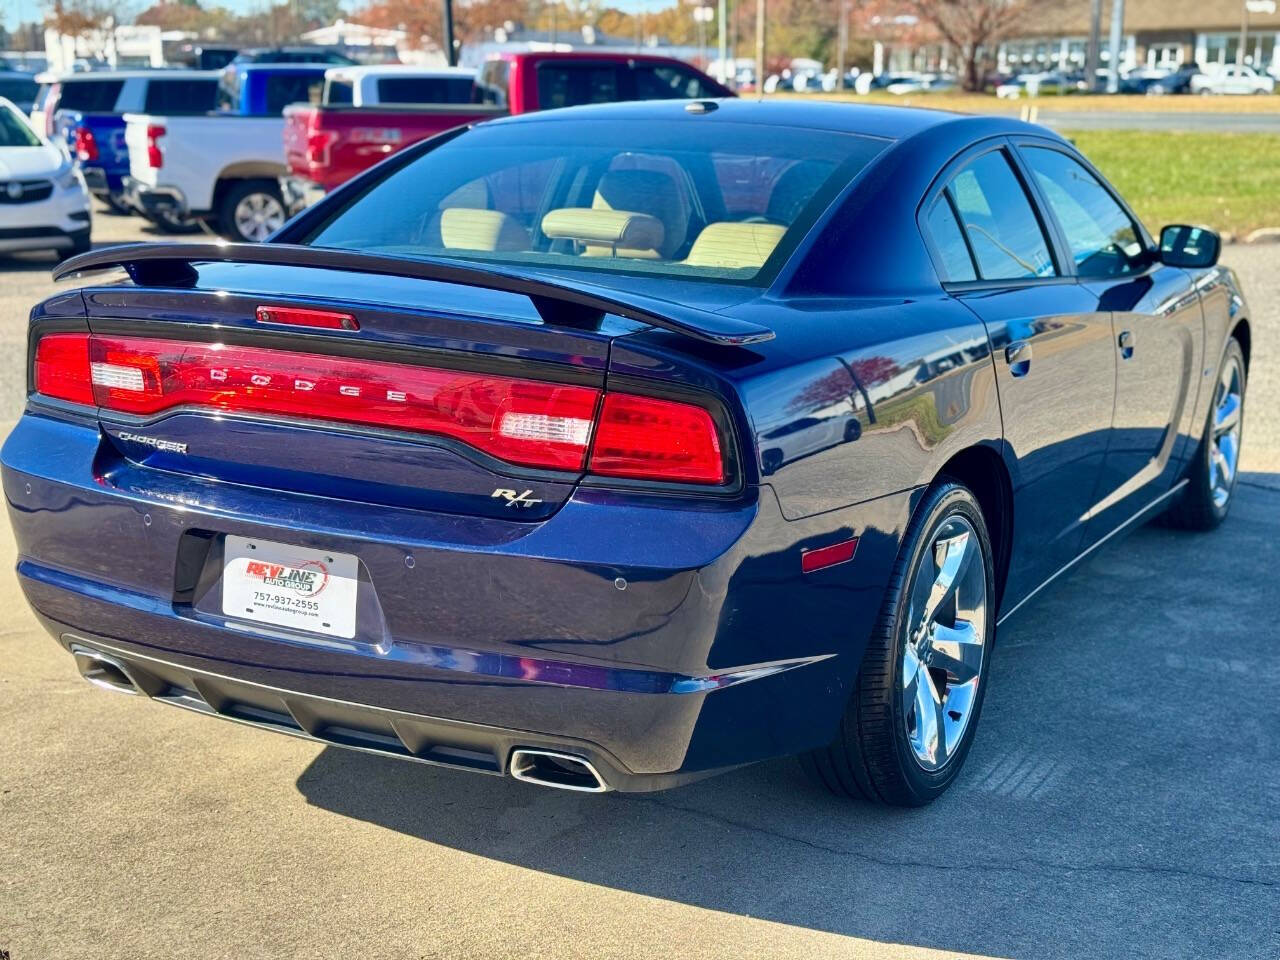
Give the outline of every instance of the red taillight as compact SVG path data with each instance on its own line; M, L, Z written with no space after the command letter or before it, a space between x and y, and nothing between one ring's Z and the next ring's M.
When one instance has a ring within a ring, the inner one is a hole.
M605 394L595 387L554 383L486 373L250 347L143 338L54 333L39 340L34 365L35 390L45 396L146 417L182 407L278 415L430 434L455 439L494 457L515 464L567 471L582 470L591 449L589 471L604 476L683 483L724 484L726 477L719 430L709 411L695 404L622 393Z
M75 132L75 152L78 159L83 162L92 162L99 160L99 151L94 134L88 128L78 127Z
M147 126L146 131L148 164L150 168L158 170L163 168L163 154L158 141L167 134L167 129L162 125L151 124Z
M330 162L330 149L339 137L335 131L315 130L309 130L306 139L306 155L307 163L314 166L327 167Z
M725 470L718 430L710 413L698 405L628 394L610 393L605 396L590 465L591 472L607 476L706 484L725 483Z
M39 341L34 365L34 378L36 391L46 396L72 402L93 405L95 401L90 375L89 338L86 334L52 334L45 336Z

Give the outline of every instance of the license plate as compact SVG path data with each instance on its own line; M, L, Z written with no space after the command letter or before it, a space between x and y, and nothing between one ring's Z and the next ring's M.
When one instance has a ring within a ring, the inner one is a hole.
M229 535L225 537L222 608L226 616L349 639L355 637L358 561L354 555L300 548L284 544Z

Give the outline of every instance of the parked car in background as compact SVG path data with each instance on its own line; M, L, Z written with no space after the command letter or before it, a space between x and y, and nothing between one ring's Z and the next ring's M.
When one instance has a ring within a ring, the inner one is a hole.
M475 80L469 103L459 101L470 82L461 73L430 71L415 79L417 68L393 67L336 68L327 72L324 106L294 105L285 110L284 149L289 172L282 189L290 209L295 212L400 149L448 129L502 115L616 100L697 99L733 96L732 92L689 64L669 58L634 54L598 53L519 52L499 55L484 64ZM449 103L386 103L388 96L407 96L416 94L449 96ZM360 106L334 103L333 97L360 99Z
M874 75L868 72L858 75L854 82L854 91L862 96L878 90L883 90L893 85L902 85L918 83L922 82L922 74L914 72L887 72Z
M500 119L409 148L289 223L269 244L121 244L64 263L54 278L82 278L33 310L28 340L28 405L0 455L22 593L81 674L99 687L331 745L583 792L656 789L795 753L833 793L907 807L929 803L956 781L977 732L988 684L1017 670L992 671L998 624L1079 561L1147 517L1208 531L1228 517L1237 484L1253 315L1210 230L1171 224L1154 239L1092 165L1063 137L1014 119L873 106L725 100L709 110L672 102L613 104ZM1098 637L1076 638L1084 676L1144 674L1140 664L1107 661L1105 621ZM1051 748L1075 734L1068 715L1028 716ZM1122 702L1110 715L1121 740L1136 720Z
M1198 64L1193 62L1179 66L1178 69L1157 80L1145 89L1146 94L1151 96L1174 95L1184 95L1191 92L1191 81L1202 72Z
M297 103L284 110L283 148L288 172L280 186L288 210L296 212L398 150L445 130L506 114L506 108L482 103L474 70L393 65L330 68L326 73L322 104Z
M90 250L91 216L89 196L82 176L68 157L57 147L46 140L16 106L0 97L0 252L31 250L52 250L60 256L69 256Z
M1161 69L1142 68L1130 71L1121 78L1118 93L1133 95L1145 95L1156 85L1169 76L1169 71Z
M1211 74L1201 74L1191 78L1189 84L1191 93L1203 95L1267 95L1275 93L1276 79L1267 74L1256 71L1253 67L1246 65L1228 64Z
M34 107L39 87L33 74L27 72L3 69L0 73L0 98L4 98L25 115L29 115Z
M318 103L322 94L326 65L252 64L241 66L233 73L223 73L218 88L218 112L204 115L157 113L127 114L125 120L130 172L123 185L126 201L152 218L180 222L203 220L232 240L261 241L284 222L286 216L278 180L286 172L281 149L285 107L297 101Z
M241 52L238 47L201 44L183 43L172 55L171 62L182 64L198 70L222 70L234 60Z
M120 78L120 91L110 108L101 110L58 108L53 114L54 142L63 144L82 170L90 192L117 212L128 212L134 209L124 198L124 180L130 173L129 155L126 143L124 114L131 113L178 115L204 115L216 108L219 73L188 70L152 70L111 75ZM168 210L143 211L162 227L177 227L178 223L167 218ZM73 85L64 86L63 102L80 102L77 97L67 98L66 93Z
M344 65L353 66L358 63L353 58L337 50L325 47L300 45L288 47L254 48L239 51L230 62L229 66L237 68L244 65L269 63L274 64L322 64L334 66Z
M60 109L97 113L114 111L124 91L126 80L138 74L97 72L44 72L35 77L39 89L29 118L44 137L54 137L54 113Z
M1066 73L1059 71L1042 72L1021 74L1011 80L996 87L996 96L1005 99L1017 99L1024 96L1031 97L1073 94L1083 92L1089 88L1082 75L1074 73Z

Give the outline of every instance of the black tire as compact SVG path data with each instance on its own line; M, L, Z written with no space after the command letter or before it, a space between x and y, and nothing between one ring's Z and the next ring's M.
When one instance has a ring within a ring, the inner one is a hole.
M952 783L962 767L977 728L986 687L995 632L995 575L990 537L982 511L971 490L956 481L942 478L928 491L910 523L891 576L880 616L869 640L857 680L834 742L801 758L808 773L837 795L897 806L923 806L940 796ZM918 763L909 742L902 700L902 660L908 637L907 617L912 586L937 532L956 515L966 520L976 533L986 576L987 601L985 650L968 723L945 763L937 770L927 770Z
M288 219L279 185L276 181L264 179L232 181L223 191L217 206L217 212L219 232L232 241L249 243L260 242L264 237L253 237L242 231L237 224L236 210L243 201L256 195L269 199L278 205L283 217L280 221L281 225Z
M1213 530L1223 522L1229 513L1239 475L1237 454L1236 468L1228 485L1228 494L1224 503L1215 500L1210 468L1214 444L1214 424L1218 403L1218 390L1224 373L1230 364L1236 364L1239 372L1239 413L1240 433L1242 437L1246 409L1247 387L1247 373L1243 351L1238 341L1230 338L1213 382L1213 392L1200 442L1188 468L1188 483L1165 514L1165 520L1168 525L1181 529L1203 531Z
M110 195L105 195L99 198L106 204L111 213L120 216L127 216L133 214L133 208L119 199Z

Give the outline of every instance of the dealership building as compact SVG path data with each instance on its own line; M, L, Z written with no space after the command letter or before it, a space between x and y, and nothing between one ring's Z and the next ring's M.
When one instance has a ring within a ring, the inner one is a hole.
M1244 63L1280 75L1280 11L1274 3L1239 0L1127 0L1120 62L1123 70L1137 67L1170 68L1194 61L1210 74L1225 65L1236 63L1244 26ZM1077 70L1085 67L1091 0L1062 0L1048 9L1037 10L998 48L996 58L1000 72L1018 73L1060 69ZM944 71L956 68L955 58L941 44L928 42L908 17L879 18L870 25L875 44L876 71ZM1104 0L1101 37L1101 65L1108 66L1111 1Z

